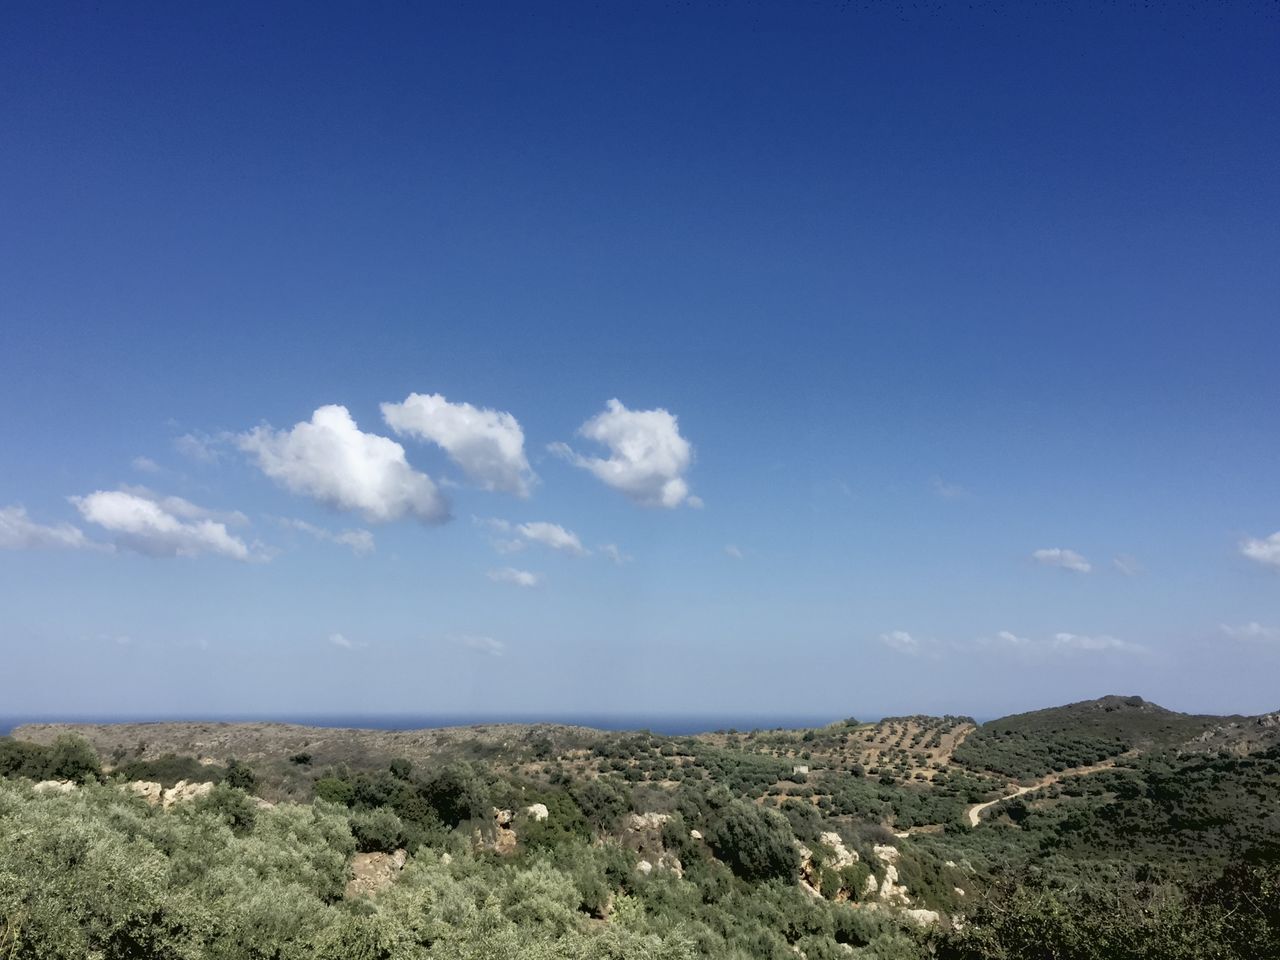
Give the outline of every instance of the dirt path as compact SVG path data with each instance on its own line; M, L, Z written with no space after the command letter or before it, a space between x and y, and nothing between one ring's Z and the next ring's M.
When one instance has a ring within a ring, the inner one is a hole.
M968 821L972 827L978 826L983 813L997 804L1043 788L1059 781L1064 778L1085 775L1113 768L1121 760L1131 758L1134 754L1130 752L1097 764L1069 769L1049 775L1029 786L1018 786L1010 793L1002 797L970 806L967 810Z

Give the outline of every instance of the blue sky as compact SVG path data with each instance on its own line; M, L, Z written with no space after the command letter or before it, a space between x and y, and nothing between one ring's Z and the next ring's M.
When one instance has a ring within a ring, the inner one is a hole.
M335 7L326 4L104 7L71 3L10 6L0 45L0 634L4 712L172 714L342 712L879 714L952 711L986 715L1115 692L1138 693L1180 709L1254 713L1280 707L1280 444L1280 268L1280 14L1269 4L1060 8L762 4Z

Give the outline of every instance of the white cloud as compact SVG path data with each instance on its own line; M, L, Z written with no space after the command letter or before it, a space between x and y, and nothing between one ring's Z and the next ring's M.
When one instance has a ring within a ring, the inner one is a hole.
M966 499L969 495L968 491L962 486L944 481L941 477L935 477L932 481L932 486L935 494L940 498L949 500Z
M240 511L214 511L199 506L181 497L161 495L146 487L126 484L120 487L121 491L130 495L151 501L159 506L163 511L184 520L214 520L228 525L243 526L249 523L248 517Z
M676 417L664 409L631 411L616 399L610 399L604 412L585 422L577 433L606 447L611 452L608 458L582 456L563 443L553 444L548 448L575 465L588 470L599 479L641 505L674 508L683 503L700 508L702 500L691 496L684 475L693 462L693 448L680 434Z
M1135 557L1125 554L1114 557L1112 563L1116 570L1127 576L1137 576L1143 572L1143 566Z
M1003 630L994 635L997 642L1017 647L1022 647L1026 648L1032 646L1032 641L1028 638L1020 636L1011 631Z
M1246 557L1260 564L1280 569L1280 530L1268 537L1261 539L1247 538L1240 543L1240 551Z
M438 444L469 478L484 489L511 493L526 498L536 478L525 455L523 430L515 417L509 413L474 406L468 403L450 403L440 394L425 395L413 393L401 403L382 403L381 409L385 422L399 435L407 435Z
M367 644L363 642L351 640L341 633L336 632L329 635L328 642L333 645L345 649L352 650L364 648Z
M1089 573L1092 569L1092 565L1081 555L1073 550L1061 548L1043 548L1033 552L1032 557L1038 562L1044 565L1058 567L1080 573Z
M285 518L277 518L280 524L291 529L304 533L320 541L347 546L357 555L364 555L375 551L375 540L373 534L368 530L356 528L334 532L299 519Z
M144 456L137 456L130 462L134 470L141 472L154 474L161 472L161 468L155 461L148 457Z
M631 561L633 558L625 553L615 544L604 544L599 547L599 553L604 556L616 565L622 565Z
M88 539L80 529L70 524L64 523L53 526L40 524L30 519L24 506L13 505L0 509L0 549L19 550L48 548L57 549L75 549L94 548L102 549L107 546Z
M287 490L310 496L333 507L359 512L368 522L385 522L411 516L432 524L449 519L449 504L430 477L409 466L402 445L385 437L360 431L347 409L337 404L317 408L309 422L300 422L288 431L277 431L264 425L237 436L238 447L254 456L260 469Z
M152 498L128 491L97 491L86 496L69 498L85 519L113 533L117 546L155 557L195 557L206 553L244 561L263 558L261 553L253 551L239 538L229 533L224 522L210 518L210 513L180 498Z
M531 572L511 567L489 570L487 575L490 580L500 583L507 583L522 587L531 588L537 586L540 581L539 575Z
M542 544L556 550L582 556L588 553L576 534L557 524L539 521L517 525L514 530L526 540Z
M1067 632L1058 632L1047 638L1028 638L1004 629L991 637L984 638L978 641L978 646L987 649L1002 648L1036 654L1091 652L1139 653L1147 651L1145 647L1106 635L1084 635Z
M879 640L891 649L904 654L915 656L921 652L921 642L905 630L893 630L880 635Z
M724 553L729 557L740 560L744 558L744 555L741 549L735 545L731 544L724 547Z
M1095 651L1137 652L1144 650L1142 646L1118 639L1108 635L1082 635L1066 632L1059 632L1053 635L1052 645L1057 649L1064 650Z
M1254 621L1237 627L1224 624L1219 628L1230 639L1254 642L1273 642L1280 641L1280 628L1268 626Z
M456 642L465 647L495 657L501 657L505 652L506 646L503 642L487 636L464 636L456 638Z

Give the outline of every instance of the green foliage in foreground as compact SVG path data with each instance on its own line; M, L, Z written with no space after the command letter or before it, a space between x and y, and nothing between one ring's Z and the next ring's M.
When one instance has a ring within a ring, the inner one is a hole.
M710 857L691 862L684 880L666 872L647 877L635 871L636 856L610 843L596 844L573 835L551 849L527 852L511 860L471 853L461 834L449 838L449 852L421 847L394 885L373 900L343 900L348 859L356 849L348 810L324 801L256 810L246 819L244 794L224 784L199 802L158 809L113 786L90 785L69 794L37 794L20 781L0 781L0 955L9 960L196 958L275 958L494 960L498 958L640 960L691 960L696 957L792 959L797 945L813 960L847 955L839 945L874 945L872 956L920 957L919 944L894 920L809 897L790 881L746 883Z

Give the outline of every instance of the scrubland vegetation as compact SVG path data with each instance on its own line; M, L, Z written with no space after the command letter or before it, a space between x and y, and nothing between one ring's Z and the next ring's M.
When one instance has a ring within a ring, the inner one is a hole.
M730 732L696 738L532 728L450 740L436 755L396 756L331 750L318 730L311 745L246 756L182 754L171 749L185 732L154 729L150 742L130 750L60 734L0 742L0 958L534 958L928 958L1234 958L1280 956L1280 744L1238 754L1181 752L1169 739L1202 732L1208 720L1157 716L1145 705L1096 702L977 727L963 718L902 718L871 726L850 721L817 730ZM1060 781L994 806L976 829L964 817L966 805L1001 795L1008 778L1094 761L1091 742L1112 744L1122 765ZM139 780L212 784L187 802L151 803L126 784ZM900 776L897 740L933 768L925 780ZM388 881L370 889L351 885L359 860L388 869ZM1008 740L1028 743L1011 770ZM878 755L877 772L866 765L868 733Z

